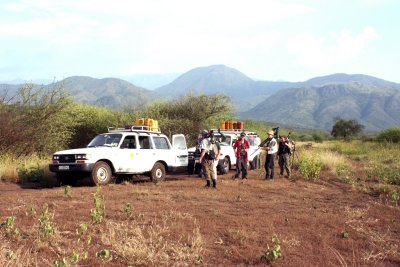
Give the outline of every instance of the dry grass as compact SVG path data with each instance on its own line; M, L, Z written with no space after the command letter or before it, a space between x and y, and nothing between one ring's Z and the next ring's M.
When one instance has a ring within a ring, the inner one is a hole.
M38 182L40 179L40 182L47 182L53 179L54 175L48 170L49 159L44 159L34 155L28 157L16 158L12 156L8 155L0 155L0 181L16 183L23 182ZM32 181L29 180L32 179Z
M146 223L139 221L129 222L107 222L106 227L106 231L100 236L103 244L112 248L113 252L130 264L134 265L151 266L159 265L166 266L172 265L185 266L189 266L202 260L203 242L202 236L196 222L190 214L173 211L168 212L170 213L164 214L161 222L156 222ZM181 232L183 224L193 224L193 232ZM171 238L172 233L179 234L179 239Z

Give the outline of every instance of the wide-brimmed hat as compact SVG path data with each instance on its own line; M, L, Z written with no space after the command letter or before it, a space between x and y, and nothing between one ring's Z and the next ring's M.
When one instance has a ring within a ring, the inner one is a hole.
M268 131L267 134L270 135L274 135L274 132L272 131Z

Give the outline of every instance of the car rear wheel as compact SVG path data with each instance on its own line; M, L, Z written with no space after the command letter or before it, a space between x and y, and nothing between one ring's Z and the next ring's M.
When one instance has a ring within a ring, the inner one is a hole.
M92 170L91 177L94 184L99 185L105 185L110 183L113 181L113 177L112 172L110 167L106 162L100 161L96 163L94 169Z
M165 166L161 163L160 162L156 162L153 167L150 174L151 181L156 182L164 181L166 176Z
M221 174L227 174L229 172L230 168L230 161L228 157L225 157L222 163Z

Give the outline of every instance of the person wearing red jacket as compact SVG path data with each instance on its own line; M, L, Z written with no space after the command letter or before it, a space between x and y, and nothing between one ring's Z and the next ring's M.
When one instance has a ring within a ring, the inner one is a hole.
M235 151L236 159L236 171L235 178L239 178L240 174L241 171L242 173L242 179L247 179L247 170L248 156L249 144L245 137L247 135L243 132L242 132L239 139L235 141L233 147Z

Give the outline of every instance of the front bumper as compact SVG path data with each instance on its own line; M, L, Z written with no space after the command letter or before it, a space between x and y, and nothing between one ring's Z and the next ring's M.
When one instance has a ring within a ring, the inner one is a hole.
M82 164L49 164L49 170L52 172L60 173L63 172L91 172L93 169L95 164L93 163L86 163Z

